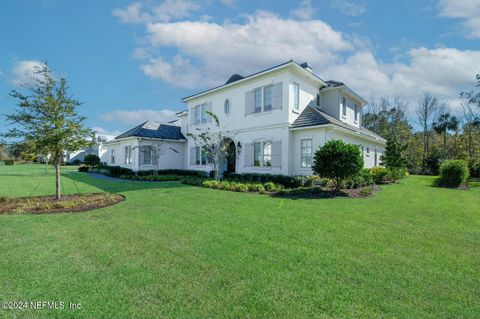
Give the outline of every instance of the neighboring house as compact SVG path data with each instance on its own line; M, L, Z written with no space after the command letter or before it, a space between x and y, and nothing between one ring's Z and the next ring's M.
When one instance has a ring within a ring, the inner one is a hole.
M107 149L106 153L107 157L106 163L110 166L120 166L131 169L135 171L141 170L164 169L182 169L186 167L184 163L186 139L182 133L180 127L175 125L165 124L152 121L148 121L118 136L113 140L106 143Z
M182 100L187 106L187 110L177 113L180 120L180 127L163 124L161 126L177 127L179 135L175 142L179 149L183 147L175 164L166 158L162 168L181 168L210 171L211 167L201 149L190 136L208 128L212 131L217 130L211 118L205 111L210 111L217 115L229 149L229 155L222 165L222 171L242 173L249 172L294 175L310 175L313 157L316 150L329 140L338 139L353 144L357 144L361 148L366 167L378 166L386 144L385 139L362 127L362 109L367 102L342 82L324 81L315 75L307 63L298 64L292 60L245 77L235 74L223 85L187 97ZM120 153L124 147L121 143L131 131L117 137ZM143 166L127 165L120 160L114 164L143 170ZM116 157L123 159L123 152ZM164 138L152 137L157 140L165 140Z
M96 155L100 158L101 162L106 162L107 156L106 158L107 149L106 147L107 137L101 136L97 136L95 145L90 147L72 152L67 152L65 156L66 162L72 163L76 161L83 161L86 155L92 155L90 154Z

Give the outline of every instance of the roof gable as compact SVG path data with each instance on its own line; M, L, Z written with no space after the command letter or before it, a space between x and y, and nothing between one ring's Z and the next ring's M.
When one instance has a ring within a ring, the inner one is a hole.
M323 125L332 124L351 131L365 136L383 141L385 141L385 139L377 134L363 127L356 127L343 122L328 114L321 110L315 105L314 106L311 102L298 117L294 122L291 127L296 128L309 127Z
M165 124L153 121L147 121L120 135L114 138L119 139L130 137L136 137L153 138L169 140L186 140L181 132L181 128L178 126Z

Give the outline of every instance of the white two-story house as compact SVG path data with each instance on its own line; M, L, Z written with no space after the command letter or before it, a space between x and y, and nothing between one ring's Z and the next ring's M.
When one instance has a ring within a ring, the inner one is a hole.
M292 175L311 175L313 155L327 140L338 139L361 146L365 167L378 166L386 144L385 139L362 127L362 109L367 102L343 83L334 81L324 81L315 75L307 63L299 64L292 60L276 66L244 77L237 74L231 76L225 84L181 99L188 106L185 111L177 113L179 129L178 141L167 141L179 146L183 144L183 149L177 153L183 156L181 165L186 169L211 171L211 167L201 149L190 136L208 128L212 131L220 129L226 138L225 142L229 148L229 155L221 166L223 171L242 173L249 172ZM220 128L216 127L210 116L204 111L209 111L219 116ZM142 169L140 164L136 169Z

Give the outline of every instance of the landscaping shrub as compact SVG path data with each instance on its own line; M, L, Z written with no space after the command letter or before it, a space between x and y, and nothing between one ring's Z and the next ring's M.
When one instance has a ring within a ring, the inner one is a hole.
M440 170L440 174L439 183L441 186L452 187L458 187L465 183L469 176L469 169L466 161L462 160L447 160L442 163Z
M158 175L169 175L186 176L207 177L207 173L204 171L197 170L175 169L167 169L163 170L158 170ZM139 176L144 176L155 175L155 170L143 170L137 172L138 177Z
M277 174L271 174L249 173L244 173L240 174L236 173L224 173L224 179L232 181L241 182L259 183L263 183L272 182L276 184L279 184L286 188L297 188L302 186L302 176L292 176Z
M373 184L374 179L373 175L369 169L364 168L356 175L352 177L345 180L343 184L343 187L349 189L362 187L369 186Z
M345 179L358 175L364 164L359 147L357 145L347 144L340 140L330 140L323 145L319 150L315 152L314 161L312 168L315 174L317 174L321 177L329 178L334 181L335 190L339 190Z
M122 175L135 175L135 174L131 169L125 168L118 166L109 166L105 168L106 170L106 175L113 177L119 177Z
M12 159L8 159L4 160L5 165L14 165L14 160Z
M191 176L187 176L180 178L180 180L183 184L194 186L202 186L202 184L205 180L205 178Z
M79 167L78 170L80 172L89 172L89 168L90 167L86 166L83 165Z
M469 168L470 176L473 177L480 178L480 160L476 159L470 159L469 162Z
M96 167L100 166L101 161L99 157L97 155L93 154L87 154L84 158L84 160L83 161L86 166L91 167Z
M389 170L383 167L373 167L375 168L371 168L370 171L372 175L373 180L375 184L381 184L390 183L391 181L390 174Z

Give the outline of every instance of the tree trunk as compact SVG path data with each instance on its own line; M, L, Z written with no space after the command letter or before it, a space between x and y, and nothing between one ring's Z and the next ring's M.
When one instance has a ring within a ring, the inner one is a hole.
M61 198L61 187L60 170L60 164L58 163L55 164L56 183L56 200L60 200Z

